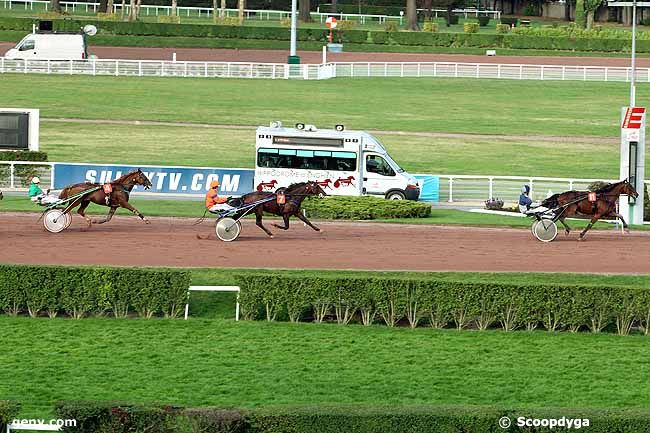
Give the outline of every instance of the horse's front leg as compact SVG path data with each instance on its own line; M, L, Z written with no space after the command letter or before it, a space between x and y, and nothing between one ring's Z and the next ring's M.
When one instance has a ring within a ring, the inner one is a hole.
M263 210L259 209L256 209L255 214L256 212L256 225L262 229L269 237L273 238L273 234L266 228L263 226L262 221L262 216Z
M123 202L125 203L120 203L120 206L126 209L127 209L142 219L146 224L150 224L150 221L141 213L134 207L127 202Z
M110 221L114 215L117 209L116 207L111 207L109 210L109 212L105 218L101 220L97 220L93 219L92 222L92 223L97 224L102 224Z
M316 231L321 233L321 229L316 226L310 222L302 212L298 212L296 215L299 219Z
M272 225L276 227L284 230L288 230L289 228L289 216L288 214L284 214L283 213L282 218L283 216L284 226L281 226L277 224L273 223Z
M625 233L629 234L629 229L628 225L622 215L618 213L614 213L614 216L621 220Z

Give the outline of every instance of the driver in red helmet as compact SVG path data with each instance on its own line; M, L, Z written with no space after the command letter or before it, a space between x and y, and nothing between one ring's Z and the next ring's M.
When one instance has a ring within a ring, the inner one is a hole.
M219 180L213 180L210 184L210 188L207 192L205 196L205 206L209 212L214 213L222 213L225 211L236 209L228 204L227 205L228 197L219 197L218 193L218 189L220 185Z

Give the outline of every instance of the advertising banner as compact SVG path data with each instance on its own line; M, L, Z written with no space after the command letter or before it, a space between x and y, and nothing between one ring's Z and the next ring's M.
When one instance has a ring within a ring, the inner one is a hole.
M254 170L249 169L182 167L146 166L86 164L56 163L54 167L54 182L53 189L61 189L68 185L82 182L99 183L105 183L113 181L126 174L140 168L152 183L152 188L146 192L152 193L190 195L202 195L208 190L211 181L216 180L220 182L219 192L229 196L238 196L253 191ZM132 192L143 192L144 188L137 186Z

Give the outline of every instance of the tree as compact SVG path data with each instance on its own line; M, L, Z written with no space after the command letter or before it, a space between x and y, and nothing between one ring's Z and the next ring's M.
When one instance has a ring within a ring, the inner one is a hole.
M177 0L172 0L171 7L171 16L176 17L177 15Z
M420 31L417 19L417 9L416 0L407 0L406 5L407 26L407 30Z
M425 17L427 20L431 19L433 6L433 0L424 0L423 4L424 8Z
M305 22L313 22L313 21L310 14L310 0L299 0L299 4L298 17L300 21Z
M585 28L586 21L585 18L585 0L576 0L575 23L578 28Z
M584 0L584 9L586 13L586 28L591 29L593 25L595 11L599 8L602 3L602 0Z
M101 0L99 1L98 12L102 13L106 13L107 11L107 1L109 0Z
M61 6L59 0L51 0L50 3L50 8L52 12L61 13Z
M128 19L130 21L136 21L137 19L137 11L136 0L130 0L130 7Z
M336 14L337 12L337 0L332 0L331 3L331 12L332 14Z
M239 25L243 25L244 21L244 14L245 4L245 0L238 0L238 11Z

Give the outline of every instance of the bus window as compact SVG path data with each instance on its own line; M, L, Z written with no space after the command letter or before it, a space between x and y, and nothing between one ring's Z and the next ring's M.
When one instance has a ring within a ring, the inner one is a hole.
M269 168L283 168L313 170L348 171L356 171L357 154L353 152L342 152L320 151L304 150L259 148L257 160L258 167Z

